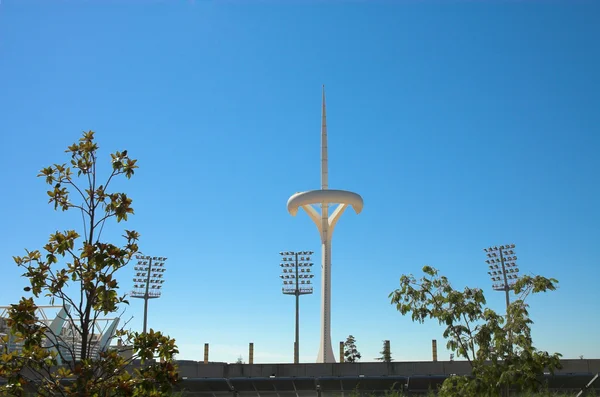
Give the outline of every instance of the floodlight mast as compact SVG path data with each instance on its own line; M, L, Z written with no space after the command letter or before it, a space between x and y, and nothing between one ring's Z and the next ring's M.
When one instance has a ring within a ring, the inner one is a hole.
M299 364L299 299L300 295L309 294L313 294L313 289L311 284L311 280L314 276L311 272L312 262L310 262L310 256L314 253L311 251L300 251L296 252L290 251L280 252L282 259L281 266L284 273L279 276L283 281L283 285L282 290L283 294L291 295L295 295L296 299L295 324L294 363Z
M510 291L519 278L518 274L519 270L516 263L517 257L514 250L516 244L506 244L508 245L495 246L484 249L488 258L486 262L489 266L490 271L488 273L494 283L492 288L497 291L504 291L506 302L506 321L508 322L510 299ZM512 350L512 333L509 333L509 337Z
M161 289L164 282L163 278L165 269L164 265L167 257L154 257L143 255L135 255L138 262L135 267L136 275L133 280L136 284L134 284L134 289L130 295L133 298L139 298L144 299L143 333L146 334L147 328L148 300L161 297Z
M495 282L493 285L493 289L497 291L504 291L505 293L507 312L510 304L510 297L509 293L512 287L516 282L518 278L518 274L519 270L516 266L516 262L517 258L514 251L515 245L513 244L490 247L483 250L487 253L488 258L485 262L489 264L490 271L487 273L491 276L491 280Z

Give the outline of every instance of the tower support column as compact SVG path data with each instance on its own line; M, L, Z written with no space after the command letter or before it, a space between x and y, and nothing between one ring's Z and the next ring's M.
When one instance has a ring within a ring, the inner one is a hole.
M317 361L319 363L332 363L336 362L334 357L331 339L331 241L328 234L324 236L326 238L322 245L322 278L321 287L322 291L321 298L321 331L320 346Z

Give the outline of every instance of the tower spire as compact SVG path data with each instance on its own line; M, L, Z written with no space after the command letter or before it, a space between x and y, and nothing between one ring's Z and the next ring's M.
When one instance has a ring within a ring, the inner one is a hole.
M323 190L328 189L328 159L327 136L326 109L325 92L325 87L323 84L322 89L322 115L321 138L321 172L322 188Z

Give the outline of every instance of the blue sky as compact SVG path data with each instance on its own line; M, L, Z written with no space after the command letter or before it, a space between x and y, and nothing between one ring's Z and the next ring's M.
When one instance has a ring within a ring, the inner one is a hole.
M127 149L141 167L132 180L115 185L132 196L136 215L125 225L113 225L104 234L117 242L123 226L141 232L141 249L147 254L168 257L163 297L150 302L149 326L176 337L183 359L202 359L203 343L210 343L212 361L247 360L247 343L255 342L255 362L292 362L294 333L294 298L280 294L279 250L321 250L317 230L303 211L293 218L286 212L286 200L295 192L320 188L320 89L327 85L330 187L358 192L365 199L364 211L358 216L349 210L337 225L332 254L332 337L337 357L337 342L353 334L365 362L377 357L384 339L390 340L394 360L430 360L432 339L438 339L440 359L448 359L437 323L416 324L396 311L387 298L403 273L418 274L425 263L438 268L457 286L484 287L490 307L503 312L503 294L491 290L483 247L515 242L522 272L558 278L560 290L530 299L535 345L570 358L600 358L598 307L599 173L600 77L600 2L481 2L203 1L1 1L0 6L0 166L4 188L0 197L2 286L0 304L17 302L26 283L10 257L42 246L54 230L81 227L78 215L55 212L46 202L46 184L35 176L41 167L68 160L63 152L84 130L95 129L106 166L111 151ZM317 271L315 294L301 297L301 361L314 363L318 350L321 273ZM142 329L142 301L136 299L123 314L133 328ZM131 289L132 267L120 273L123 289Z

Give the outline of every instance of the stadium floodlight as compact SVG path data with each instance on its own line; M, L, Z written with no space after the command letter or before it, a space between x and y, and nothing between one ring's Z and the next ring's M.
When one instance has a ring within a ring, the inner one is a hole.
M161 297L162 284L164 283L163 276L165 262L168 258L164 257L154 257L142 255L135 255L138 262L134 268L136 271L134 281L134 289L130 295L133 298L139 298L144 299L143 333L145 334L147 330L147 322L148 300Z
M515 245L513 244L506 244L508 245L495 246L483 249L487 256L486 263L499 263L489 266L490 269L496 269L498 271L488 272L492 277L492 281L500 281L500 283L493 283L493 289L497 291L505 291L507 311L510 303L510 297L509 292L516 282L518 278L518 274L519 270L516 266L516 262L517 258L514 251ZM498 275L501 277L494 277Z
M310 267L314 264L310 262L310 255L314 253L311 251L305 251L293 252L287 251L279 253L282 255L282 262L290 262L285 264L286 267L293 267L290 269L283 269L284 274L280 275L280 278L287 279L283 281L282 293L288 295L293 295L296 297L295 326L294 364L299 364L299 295L312 294L313 290L311 279L315 276L312 274L298 274L301 273L311 273ZM281 262L280 266L285 266ZM300 257L301 262L298 261Z
M500 263L500 265L489 266L498 270L491 273L491 280L494 282L492 286L495 291L505 291L506 307L506 316L508 322L508 316L510 301L510 291L519 278L518 274L519 270L516 263L517 258L514 250L515 244L504 245L491 247L484 249L488 258L485 263ZM512 340L511 333L508 337ZM499 258L500 259L493 259L491 258Z

